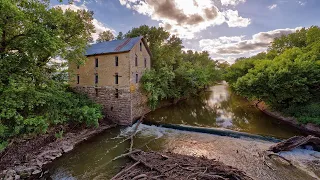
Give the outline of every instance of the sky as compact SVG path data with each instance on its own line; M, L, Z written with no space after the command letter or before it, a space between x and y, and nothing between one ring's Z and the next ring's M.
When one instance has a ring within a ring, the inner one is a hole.
M125 33L133 28L144 24L150 26L162 27L169 32L178 36L183 40L184 50L203 51L208 51L212 59L233 63L237 57L249 57L261 52L266 51L270 43L273 39L282 35L291 33L303 27L309 27L313 25L320 26L320 0L213 0L74 0L74 4L69 4L67 0L60 4L57 0L51 0L50 5L53 7L59 6L63 9L69 8L73 10L84 9L89 10L94 12L94 24L96 31L93 35L93 39L97 39L99 33L106 30L111 30L116 36L120 31Z

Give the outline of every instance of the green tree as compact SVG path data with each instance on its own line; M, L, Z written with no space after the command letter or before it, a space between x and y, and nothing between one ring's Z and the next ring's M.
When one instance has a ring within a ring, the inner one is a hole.
M80 63L87 59L84 55L88 43L92 41L91 35L94 31L92 12L83 10L73 11L69 9L64 11L59 8L50 8L49 1L35 0L3 0L0 4L0 117L0 141L5 142L10 137L26 133L41 133L46 131L49 126L61 123L73 122L74 123L85 123L88 125L98 125L98 120L102 118L101 107L93 103L85 97L72 92L65 86L64 82L57 81L58 66L52 65L51 59L59 57L68 61L74 61Z
M262 100L268 104L272 108L279 110L288 115L292 115L302 122L310 122L320 124L320 110L320 95L320 27L313 26L307 29L304 28L294 33L275 39L267 53L260 54L250 58L245 58L238 61L229 68L225 77L237 93L248 98Z
M119 32L116 38L118 40L124 39L124 36L122 32Z
M278 53L278 55L282 53L287 49L295 47L300 47L298 48L305 47L306 45L306 31L308 31L304 28L300 29L302 30L298 30L294 33L288 34L289 35L284 35L278 38L275 38L271 45L269 49L269 51L273 51L272 50Z
M97 42L102 42L114 40L115 38L113 34L110 30L105 30L107 31L104 31L100 33L99 34L99 38L98 36Z

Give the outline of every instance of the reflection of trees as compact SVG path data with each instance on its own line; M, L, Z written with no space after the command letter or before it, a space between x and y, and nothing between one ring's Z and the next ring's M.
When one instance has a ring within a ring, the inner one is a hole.
M183 124L199 126L207 126L216 127L216 121L217 115L216 111L212 109L206 105L206 99L210 96L210 92L204 92L195 97L192 97L184 101L179 102L177 105L164 108L157 110L154 112L149 114L147 118L152 121L159 121L167 123L178 124Z
M178 124L185 124L195 126L218 127L223 127L258 134L270 135L273 136L286 138L297 134L292 128L285 125L279 125L278 121L262 113L251 105L247 100L235 94L230 92L228 96L214 99L211 98L212 92L204 92L196 96L180 102L176 105L156 110L148 115L147 119L151 121L160 121L165 123Z
M249 130L253 127L251 127L252 123L252 120L255 119L255 109L251 107L248 106L250 106L248 102L242 98L232 93L231 92L227 100L223 101L220 103L220 107L224 112L228 112L232 114L232 120L233 128L238 129L242 129Z

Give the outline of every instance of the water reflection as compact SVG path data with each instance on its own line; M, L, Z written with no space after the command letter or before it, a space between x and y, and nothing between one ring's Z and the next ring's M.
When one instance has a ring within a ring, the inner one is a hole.
M197 96L181 102L174 106L164 108L154 111L147 116L147 120L151 121L174 124L181 124L205 127L218 127L247 132L255 134L266 135L281 138L286 138L301 134L296 129L280 122L277 120L264 114L254 107L245 99L231 92L226 84L222 84L211 87L208 91L202 93Z

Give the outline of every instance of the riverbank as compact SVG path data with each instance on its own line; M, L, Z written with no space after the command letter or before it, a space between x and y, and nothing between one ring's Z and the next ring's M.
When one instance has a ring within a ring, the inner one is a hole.
M227 165L232 166L246 173L250 177L254 179L269 180L283 180L287 179L294 180L312 180L317 179L320 173L319 168L319 152L302 149L296 149L292 151L279 153L282 156L289 160L292 165L275 156L268 157L267 152L270 146L274 145L275 143L264 141L259 141L248 138L234 138L222 136L194 133L190 133L187 135L176 137L171 135L167 137L165 152L170 152L184 155L188 155L200 157L205 157L209 159L215 159Z
M299 123L300 122L296 119L292 117L287 117L283 116L280 112L272 111L263 101L259 102L257 101L252 102L254 103L257 108L263 112L268 115L284 122L307 133L309 134L313 134L319 136L320 136L320 127L314 124L310 123L305 124Z
M56 133L56 129L52 130L45 134L37 136L31 139L16 140L12 143L1 153L0 162L0 171L1 169L0 178L3 179L12 179L35 178L43 175L43 167L62 155L63 154L73 150L75 146L98 134L99 134L110 128L115 127L115 125L106 122L102 122L97 128L81 128L73 129L67 126L61 127L65 132L61 137L57 137Z

